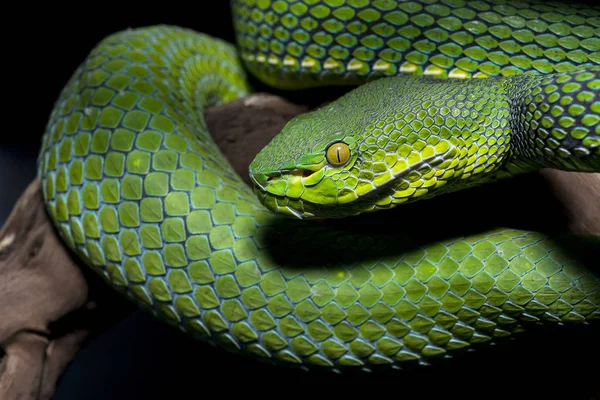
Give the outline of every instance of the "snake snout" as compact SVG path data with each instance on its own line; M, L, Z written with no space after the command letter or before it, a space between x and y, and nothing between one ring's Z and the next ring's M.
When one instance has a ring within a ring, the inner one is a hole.
M275 172L269 172L265 173L253 172L250 173L250 178L253 183L263 191L271 184L275 181L284 176L281 171Z
M264 190L270 177L264 173L260 173L251 171L249 175L250 179L251 180L253 184L262 190Z

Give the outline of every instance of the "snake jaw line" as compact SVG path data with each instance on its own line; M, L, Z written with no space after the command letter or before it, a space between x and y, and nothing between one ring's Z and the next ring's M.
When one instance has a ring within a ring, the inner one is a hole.
M390 163L375 176L370 170L372 156L368 152L354 151L342 167L323 165L319 170L307 170L299 168L275 171L265 174L254 172L257 181L261 183L258 188L263 194L261 202L272 212L304 219L315 219L340 218L387 209L422 198L432 197L449 190L446 186L449 181L441 179L431 179L436 175L443 177L452 165L451 161L461 155L456 145L447 140L440 140L436 146L427 146L420 150L413 149L401 159L396 152L386 153L385 158L390 157ZM341 173L346 173L350 179L356 179L358 185L348 190ZM337 140L324 148L329 152ZM339 157L337 150L331 152L330 157ZM352 173L353 169L359 172Z

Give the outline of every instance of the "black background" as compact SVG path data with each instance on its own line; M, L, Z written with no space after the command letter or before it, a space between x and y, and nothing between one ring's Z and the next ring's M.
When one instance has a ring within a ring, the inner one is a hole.
M462 355L459 359L446 361L432 369L425 368L374 375L335 376L277 369L226 354L207 345L197 343L141 312L134 312L120 323L93 340L78 356L59 383L55 400L91 399L194 399L235 394L288 396L303 393L335 395L354 394L363 389L375 396L387 395L403 399L509 397L513 399L533 398L590 400L597 384L600 351L598 326L558 327L553 330L535 330L499 345ZM71 9L44 10L34 6L3 15L9 31L3 44L3 96L9 103L3 106L2 127L7 130L0 133L0 225L4 222L14 202L35 175L35 159L46 121L58 93L74 70L97 42L107 35L121 29L164 23L188 27L234 41L227 1L220 0L181 5L164 2L156 7L140 1L137 11L126 11L121 4L106 5L100 2L83 2Z

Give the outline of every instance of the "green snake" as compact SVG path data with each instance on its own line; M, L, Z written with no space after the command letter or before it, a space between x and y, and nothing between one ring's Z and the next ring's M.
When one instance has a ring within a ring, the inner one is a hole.
M545 168L600 173L600 10L599 6L538 1L386 0L232 0L232 9L237 45L186 28L164 25L136 28L111 34L97 45L68 81L51 113L40 152L38 172L48 213L66 245L112 286L162 320L201 340L272 363L339 370L351 366L369 370L381 365L400 367L407 362L425 363L521 331L529 323L582 322L600 318L600 282L590 261L575 259L559 236L502 227L465 234L438 234L443 226L430 226L431 237L415 239L399 217L407 203ZM249 168L254 187L246 185L211 138L204 116L205 108L251 94L247 73L276 88L290 90L320 86L357 85L331 104L293 118L256 157ZM386 232L368 224L376 210L391 209ZM455 213L455 224L460 225L462 210L424 208L429 213Z

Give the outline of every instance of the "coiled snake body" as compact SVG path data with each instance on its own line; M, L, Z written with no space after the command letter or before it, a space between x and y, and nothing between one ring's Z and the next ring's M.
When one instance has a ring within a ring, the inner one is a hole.
M409 360L421 362L516 332L527 322L586 321L600 317L600 281L587 266L572 258L555 237L533 232L503 228L411 246L406 232L353 232L297 219L340 218L387 208L544 167L587 172L600 172L600 7L587 5L506 1L233 0L232 6L238 46L180 27L155 25L111 34L95 47L65 86L50 117L39 158L39 174L49 215L67 245L114 287L162 319L197 337L252 356L285 364L334 368L385 365L399 366ZM249 94L246 70L273 86L290 89L322 85L363 84L328 106L293 119L256 158L249 169L256 190L243 183L210 137L203 115L205 107ZM298 250L276 248L279 238L299 237L306 244L300 252L322 254L299 266L293 263Z

